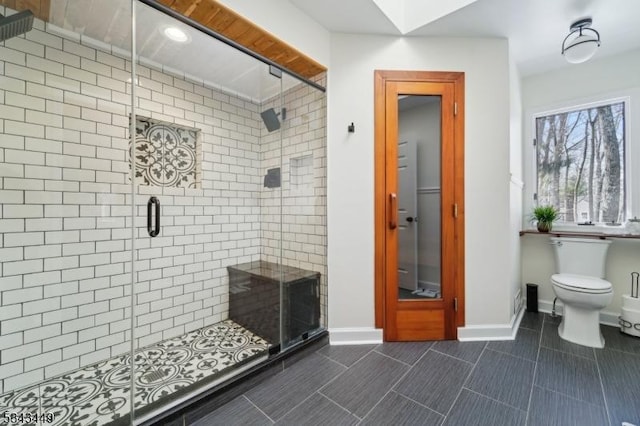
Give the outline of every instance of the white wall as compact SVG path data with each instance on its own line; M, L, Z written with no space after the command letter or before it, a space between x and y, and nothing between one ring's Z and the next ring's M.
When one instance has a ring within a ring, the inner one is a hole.
M530 149L531 131L531 111L555 107L568 102L601 97L606 98L610 94L630 96L630 116L626 119L630 132L630 139L627 144L627 153L636 159L634 163L635 167L630 167L628 180L632 186L632 195L637 207L640 199L640 174L638 169L640 148L640 69L640 49L615 56L598 59L582 64L563 69L528 77L522 80L522 102L524 113L525 136L523 140L523 150ZM554 295L548 279L555 269L552 251L546 236L523 236L522 241L522 283L532 282L539 285L539 299L543 302L552 302ZM630 272L640 270L640 240L627 241L618 239L613 241L608 254L606 279L612 282L614 289L614 301L603 311L610 313L613 318L619 313L621 295L630 291ZM529 177L532 167L526 167ZM636 208L633 214L640 215ZM524 166L532 166L527 161ZM525 207L525 216L529 210Z
M512 55L510 55L509 71L510 75L510 172L511 179L510 186L510 252L509 264L510 268L511 296L511 313L516 315L524 293L518 294L521 287L521 245L518 232L521 228L523 206L522 205L523 184L522 169L522 111L521 88L521 80Z
M539 106L547 106L568 100L574 100L598 94L604 94L633 87L640 88L640 50L635 50L618 55L602 58L597 57L591 61L566 68L526 77L522 81L522 100L524 109Z
M245 0L222 0L225 4L318 61L329 67L327 100L328 104L327 130L328 138L328 205L329 329L350 328L370 328L374 327L373 128L373 70L378 69L450 70L466 72L466 197L466 322L468 326L499 324L508 324L511 318L512 288L508 274L495 274L494 271L505 270L512 244L510 228L498 225L510 222L509 72L507 40L498 39L430 38L409 38L332 34L287 2L268 0L258 3ZM353 121L356 126L356 134L348 134L346 128ZM486 256L487 247L491 248L493 256ZM498 224L494 228L487 226L487 221Z
M510 320L510 286L508 274L495 272L505 270L509 257L509 216L509 74L507 40L498 39L429 38L409 38L332 34L330 81L328 96L328 200L329 329L374 327L374 145L373 76L376 69L465 71L465 112L466 294L466 326L508 324ZM356 134L348 134L346 127L349 122L355 122Z

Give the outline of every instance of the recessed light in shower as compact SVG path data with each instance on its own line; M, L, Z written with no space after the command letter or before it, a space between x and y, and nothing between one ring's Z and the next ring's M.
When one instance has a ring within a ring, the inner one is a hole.
M189 35L186 32L179 28L174 26L166 26L162 29L162 33L171 40L181 43L185 43L190 41L191 39Z

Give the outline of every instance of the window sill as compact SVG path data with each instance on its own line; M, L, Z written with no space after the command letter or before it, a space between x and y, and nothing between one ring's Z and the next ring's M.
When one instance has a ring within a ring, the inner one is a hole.
M526 234L551 235L557 237L569 236L584 237L594 237L602 239L611 238L640 239L640 234L629 234L625 231L619 228L615 228L620 231L616 233L599 231L599 229L595 229L588 231L576 231L554 230L546 233L540 232L534 229L527 229L519 231L519 235L522 236ZM601 229L605 227L598 227Z

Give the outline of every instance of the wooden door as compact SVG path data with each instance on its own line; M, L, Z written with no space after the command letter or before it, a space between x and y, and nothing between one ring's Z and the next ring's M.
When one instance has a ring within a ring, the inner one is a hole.
M406 341L452 339L457 338L457 327L464 324L464 184L463 171L463 73L435 73L388 71L376 71L376 325L383 328L385 341ZM399 266L401 262L399 254L399 238L404 229L400 228L399 193L400 182L398 170L400 146L398 135L398 98L406 96L426 95L439 97L440 107L440 247L441 293L437 297L412 299L400 297Z

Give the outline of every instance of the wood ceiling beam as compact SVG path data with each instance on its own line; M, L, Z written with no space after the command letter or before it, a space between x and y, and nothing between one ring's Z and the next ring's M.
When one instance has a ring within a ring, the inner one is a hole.
M156 0L160 3L241 45L248 49L301 76L310 79L326 71L326 67L317 62L217 1L213 0ZM17 11L30 9L36 17L46 22L50 21L51 0L0 0L0 4Z
M156 0L160 3L239 44L260 55L305 78L312 78L325 71L325 67L255 24L215 0Z

